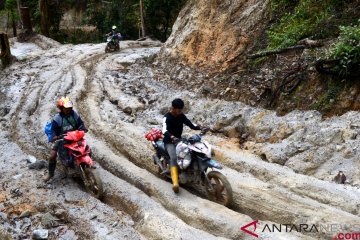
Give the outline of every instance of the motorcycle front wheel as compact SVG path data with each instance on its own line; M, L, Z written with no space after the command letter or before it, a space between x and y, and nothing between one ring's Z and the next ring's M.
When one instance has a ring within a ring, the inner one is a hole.
M230 206L233 200L233 194L231 186L227 179L222 173L216 171L212 171L207 174L208 182L206 186L206 189L209 199L222 205L226 206Z
M101 199L103 195L103 185L101 179L96 171L96 169L89 168L85 168L85 170L84 172L87 183L85 181L85 186L87 191L94 197L98 199Z
M105 53L109 53L111 51L109 46L107 45L105 49Z
M105 53L107 53L112 52L116 50L116 47L114 43L112 42L108 42L105 49Z

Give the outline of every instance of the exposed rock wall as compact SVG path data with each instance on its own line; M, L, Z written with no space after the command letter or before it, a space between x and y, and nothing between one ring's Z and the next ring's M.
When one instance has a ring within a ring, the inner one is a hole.
M190 1L180 13L177 20L174 25L172 33L162 50L161 55L165 57L179 58L187 64L205 67L214 67L222 69L226 69L231 61L232 61L246 50L248 43L252 40L265 16L269 1L257 0L214 0L208 1L204 0L194 1Z

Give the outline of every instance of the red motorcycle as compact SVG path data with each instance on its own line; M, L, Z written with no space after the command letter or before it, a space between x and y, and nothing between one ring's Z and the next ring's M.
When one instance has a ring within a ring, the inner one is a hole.
M60 159L65 168L70 168L75 169L77 173L79 173L87 191L96 198L100 199L103 195L103 187L102 182L94 166L94 163L91 157L91 149L87 144L84 138L85 132L77 130L64 134L62 140L64 149L67 154L59 154Z

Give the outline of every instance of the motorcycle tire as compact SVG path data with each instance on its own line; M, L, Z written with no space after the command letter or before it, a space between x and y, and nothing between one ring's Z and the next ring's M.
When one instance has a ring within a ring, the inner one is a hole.
M107 45L105 49L105 53L109 53L110 51L110 49L108 45Z
M89 184L86 186L85 186L87 191L94 197L98 199L100 199L102 198L104 193L103 189L103 185L101 179L96 171L96 169L88 168L86 168L84 172L85 172L85 176Z
M233 200L233 194L231 186L226 177L221 173L217 171L212 171L207 174L207 176L209 180L208 184L212 184L210 185L212 186L206 185L206 189L208 196L210 200L218 203L225 206L229 206L232 204Z
M105 51L105 53L114 52L116 48L115 44L113 42L109 42L106 46Z

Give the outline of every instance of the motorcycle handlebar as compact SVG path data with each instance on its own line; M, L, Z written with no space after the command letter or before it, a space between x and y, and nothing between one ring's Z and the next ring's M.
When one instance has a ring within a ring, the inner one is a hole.
M58 136L58 139L62 139L68 134L64 133L66 134L62 134ZM83 129L79 129L79 131L84 131L86 134L88 131L89 130L85 128Z
M203 136L211 129L209 127L205 127L201 129L200 135Z

